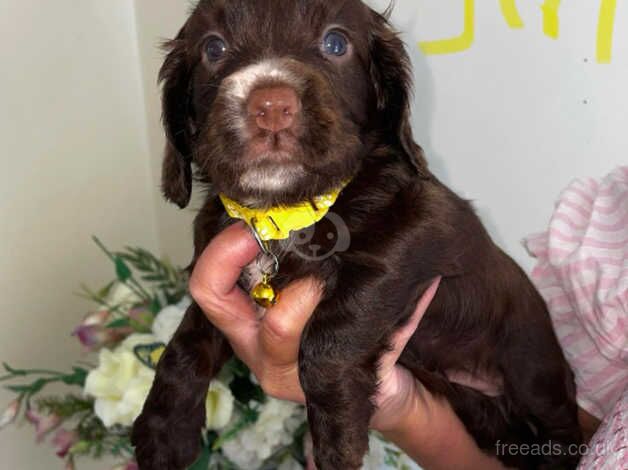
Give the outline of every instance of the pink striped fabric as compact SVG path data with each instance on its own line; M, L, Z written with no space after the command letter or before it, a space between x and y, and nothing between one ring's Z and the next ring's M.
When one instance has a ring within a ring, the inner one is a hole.
M618 402L610 413L608 413L600 427L588 445L579 449L583 455L579 463L578 470L624 470L628 469L628 389L626 389L622 397Z
M548 304L556 331L567 358L575 372L580 406L592 414L602 419L613 409L628 386L628 165L617 169L601 181L590 178L576 180L561 194L547 232L531 236L524 241L529 253L538 260L531 276Z

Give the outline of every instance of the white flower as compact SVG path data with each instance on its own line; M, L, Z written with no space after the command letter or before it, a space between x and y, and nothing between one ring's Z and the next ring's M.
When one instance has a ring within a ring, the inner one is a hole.
M106 349L100 351L98 368L90 372L87 378L85 386L85 393L95 398L95 412L107 428L117 424L130 426L140 413L154 379L154 371L140 362L132 350L137 345L154 344L158 340L152 335L145 335L135 334L130 336L117 348L113 351Z
M379 470L384 468L388 468L385 463L386 455L384 442L371 434L369 437L369 451L364 458L362 470Z
M397 447L393 444L384 440L378 434L372 433L369 436L369 452L364 458L362 470L421 470L419 466L406 455Z
M168 344L179 326L185 314L185 308L177 305L170 305L172 306L165 307L156 317L152 327L153 333L157 339L159 341L165 344Z
M220 381L216 380L211 382L208 394L206 400L206 427L210 430L217 430L225 427L231 419L234 408L234 397L230 389Z
M268 398L267 402L261 407L259 418L254 424L240 432L234 439L224 443L223 450L224 455L242 469L252 469L259 468L263 462L282 446L288 445L292 442L295 429L305 420L303 409L295 404Z
M114 306L123 305L128 306L140 303L142 302L142 298L140 297L132 290L125 284L121 282L117 282L114 286L110 291L107 301L110 305Z

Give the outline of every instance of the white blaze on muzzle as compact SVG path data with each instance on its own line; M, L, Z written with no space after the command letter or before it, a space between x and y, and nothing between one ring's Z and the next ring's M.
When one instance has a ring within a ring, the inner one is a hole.
M294 72L290 70L290 59L269 59L244 67L226 78L224 82L224 86L226 93L230 98L239 100L241 102L246 101L253 90L261 84L272 83L291 86L297 90L301 88L302 80Z
M243 140L247 140L250 136L246 123L246 117L242 111L253 91L259 87L286 86L293 88L298 93L302 90L305 79L299 76L294 70L294 60L275 58L265 60L246 66L225 78L222 87L224 96L228 104L226 111L230 117L229 121L232 129L236 130ZM259 191L259 190L274 191L279 190L304 173L301 165L286 165L266 169L252 168L244 171L240 176L240 186L248 190Z

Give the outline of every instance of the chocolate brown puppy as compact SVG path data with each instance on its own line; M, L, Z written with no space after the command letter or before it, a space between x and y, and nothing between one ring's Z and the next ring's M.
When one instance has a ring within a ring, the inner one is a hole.
M457 196L431 174L420 147L414 142L409 122L411 75L405 48L384 17L357 0L201 0L176 38L167 44L168 54L162 69L164 122L168 141L163 169L163 190L167 198L182 207L189 203L193 179L206 189L206 199L195 221L195 261L213 237L234 220L226 214L220 195L252 210L307 203L342 189L329 214L313 227L291 233L288 239L268 242L268 249L278 257L280 268L274 282L278 290L297 279L312 275L324 282L324 296L303 333L300 351L300 380L307 399L307 411L319 470L348 470L360 468L368 443L367 432L377 385L377 363L395 331L406 323L422 293L436 276L444 276L440 290L400 360L426 388L447 398L481 448L495 454L497 444L553 444L551 455L499 455L507 465L529 469L574 468L578 459L568 447L580 442L573 376L556 339L545 304L523 271L493 243L469 203ZM132 437L141 470L181 470L193 463L199 451L207 386L233 352L222 334L210 324L198 306L193 303L158 366L156 378ZM448 380L447 371L460 371L496 378L503 386L503 394L492 398ZM334 231L345 238L328 236Z

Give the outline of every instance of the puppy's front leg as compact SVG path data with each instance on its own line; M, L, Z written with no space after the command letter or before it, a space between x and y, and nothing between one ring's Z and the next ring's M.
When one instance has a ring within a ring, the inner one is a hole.
M183 470L193 464L200 451L201 432L206 420L205 403L210 381L215 377L231 354L230 346L223 336L207 319L198 305L194 302L188 309L182 322L158 364L155 379L141 414L134 423L132 435L132 442L135 447L137 461L141 470Z
M372 402L377 386L377 367L378 361L386 346L376 325L369 325L366 318L358 318L351 312L338 312L336 302L324 302L317 309L303 334L299 362L300 380L306 396L308 420L313 440L315 460L318 470L354 470L362 467L363 458L368 449L368 435L369 423L375 409Z

